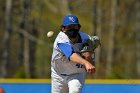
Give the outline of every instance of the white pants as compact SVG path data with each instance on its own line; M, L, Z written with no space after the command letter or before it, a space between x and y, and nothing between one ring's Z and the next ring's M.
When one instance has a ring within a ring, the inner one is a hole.
M86 73L84 72L85 73L72 74L74 75L66 76L60 76L55 74L54 76L52 73L52 93L81 93L82 88L85 80Z

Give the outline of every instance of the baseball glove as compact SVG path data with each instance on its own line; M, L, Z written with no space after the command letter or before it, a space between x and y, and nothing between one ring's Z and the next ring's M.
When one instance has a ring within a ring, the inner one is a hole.
M89 38L83 45L83 49L81 50L82 54L84 52L91 51L89 52L94 52L95 49L100 45L101 45L100 40L98 36L89 36Z

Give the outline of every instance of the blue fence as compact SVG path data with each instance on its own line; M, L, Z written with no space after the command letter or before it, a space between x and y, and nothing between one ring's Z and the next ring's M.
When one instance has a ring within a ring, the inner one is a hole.
M87 81L83 88L82 93L140 93L140 81L138 80L90 80L88 81ZM6 80L0 80L0 86L2 86L6 92L7 93L51 93L51 84L47 81L41 80L43 81L37 80L30 80L32 79L25 81L27 80L23 80L25 79L19 81L14 79L15 80L11 79L9 80L4 79Z

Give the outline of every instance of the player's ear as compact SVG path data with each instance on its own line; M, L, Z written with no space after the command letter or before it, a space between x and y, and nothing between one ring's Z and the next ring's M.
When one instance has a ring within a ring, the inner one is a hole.
M63 29L60 31L65 32L66 31L65 28L61 28Z
M64 32L65 30L65 26L62 25L60 31Z

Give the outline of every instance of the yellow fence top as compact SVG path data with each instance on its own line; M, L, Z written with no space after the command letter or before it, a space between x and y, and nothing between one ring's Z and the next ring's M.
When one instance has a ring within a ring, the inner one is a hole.
M88 84L140 84L140 80L138 79L86 79L85 83ZM51 83L51 79L0 79L0 83Z

